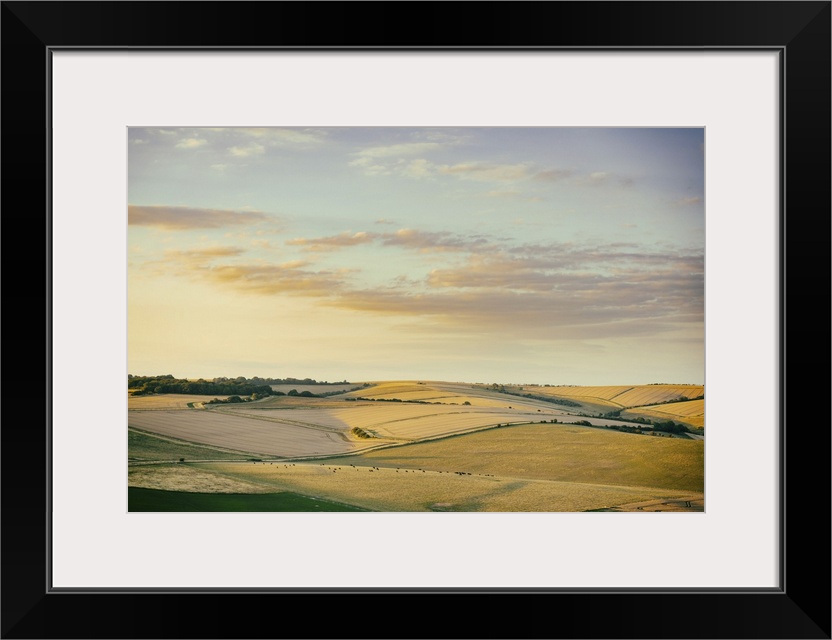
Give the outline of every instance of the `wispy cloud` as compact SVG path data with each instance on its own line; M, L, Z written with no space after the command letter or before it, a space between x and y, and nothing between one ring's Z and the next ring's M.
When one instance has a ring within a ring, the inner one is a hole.
M509 199L513 199L530 202L539 202L543 201L543 198L539 196L529 196L520 191L510 189L506 190L492 190L482 194L486 197L490 198Z
M217 259L241 256L245 251L237 248L210 248L193 250L166 252L164 259L153 264L166 273L194 278L221 286L230 286L236 290L265 295L287 294L323 298L336 294L343 286L342 271L322 270L316 271L308 269L308 262L297 260L274 264L266 262L228 263Z
M482 236L460 236L445 232L428 232L414 229L404 228L393 232L380 233L363 231L354 233L346 232L332 236L312 238L297 238L287 241L286 245L302 247L304 251L318 252L327 251L364 244L373 243L390 247L400 247L425 253L436 252L463 252L476 250L487 245L490 241Z
M438 142L413 142L406 143L378 146L366 148L352 154L358 159L363 158L384 158L419 155L440 149L444 146Z
M307 149L317 147L327 141L328 135L326 130L307 128L246 128L230 130L238 133L242 136L254 138L268 146L281 147L297 149Z
M164 254L164 260L161 262L169 262L173 261L185 264L196 264L203 265L206 260L217 258L224 258L242 255L246 250L236 247L227 247L217 246L205 248L185 250L166 250Z
M233 156L246 158L245 157L261 155L265 153L265 148L263 145L256 142L251 142L251 143L244 145L229 147L228 150Z
M362 232L352 233L345 232L334 236L314 238L297 238L286 241L286 245L303 247L304 250L317 252L326 251L330 251L344 247L349 247L372 242L376 239L377 234Z
M198 208L183 206L161 205L132 205L128 206L128 224L134 226L143 226L154 227L171 230L206 229L248 224L266 221L270 217L260 211L244 211L240 212L231 210Z
M380 238L383 245L388 246L397 246L426 253L431 252L457 252L472 251L483 248L490 242L485 237L479 236L460 236L444 232L430 232L405 228L392 233L381 234Z
M207 140L199 138L186 138L179 141L175 146L181 149L192 149L204 146L207 142Z
M689 206L701 204L704 200L700 197L687 197L676 200L676 204L680 206Z
M569 169L554 168L552 169L548 169L537 171L534 176L535 180L550 182L559 182L567 179L571 177L575 174L575 170Z
M594 187L605 185L632 186L635 182L629 177L605 171L579 172L573 169L556 167L540 168L531 162L509 163L492 163L480 161L459 162L452 164L437 163L423 157L411 157L429 150L442 148L442 144L421 142L369 148L353 154L353 158L348 164L363 171L367 176L385 176L394 175L417 179L453 178L460 180L487 183L502 187L491 191L487 195L497 197L516 193L515 186L529 181L553 184L557 183L583 187ZM531 201L537 201L536 197L531 197Z
M489 182L510 182L528 179L531 175L532 163L506 164L493 164L481 162L469 162L450 165L441 165L436 168L439 173L458 177L462 179Z

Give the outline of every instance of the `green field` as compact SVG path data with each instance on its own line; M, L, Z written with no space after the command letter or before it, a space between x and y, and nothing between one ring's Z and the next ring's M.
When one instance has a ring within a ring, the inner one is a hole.
M162 460L177 461L181 458L188 460L244 460L251 457L250 454L184 442L162 437L158 437L128 428L128 461L137 461Z
M198 493L171 491L134 487L128 487L128 512L316 512L342 512L367 511L367 509L311 498L290 492L250 494Z

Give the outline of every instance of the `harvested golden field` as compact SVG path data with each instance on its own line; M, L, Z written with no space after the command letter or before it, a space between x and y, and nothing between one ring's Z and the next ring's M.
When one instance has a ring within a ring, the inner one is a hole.
M551 395L568 398L588 398L596 400L604 400L609 401L618 396L629 391L635 387L631 386L558 386L554 387L537 386L511 387L522 391L544 395Z
M705 401L703 399L689 401L665 404L665 405L652 406L651 409L657 412L682 417L703 417L705 410Z
M671 420L700 428L704 427L705 418L704 414L705 408L703 399L690 401L643 407L634 407L621 412L621 417L644 417L650 419Z
M704 395L704 387L700 385L639 385L635 386L559 386L555 387L537 386L527 386L521 388L526 392L542 395L550 395L582 401L587 400L605 402L620 407L633 407L665 402L682 397L692 398Z
M550 481L480 475L459 475L447 472L411 470L343 464L284 464L276 463L209 463L203 467L226 478L270 487L269 491L290 491L304 495L319 497L378 511L402 511L417 512L440 511L476 512L572 512L613 507L617 505L659 499L683 498L691 492L647 488Z
M397 381L380 383L345 395L349 397L370 398L376 400L400 400L406 402L414 401L455 405L464 405L466 402L475 407L520 408L537 410L538 408L559 409L550 403L538 400L513 396L496 392L485 388L463 383Z
M390 398L407 399L423 399L420 397L410 397L411 395L418 396L435 392L424 383L413 381L385 381L387 382L369 383L370 387L363 387L346 395L354 397Z
M224 409L245 406L246 408L283 409L312 408L335 407L341 407L345 405L345 400L343 396L338 395L331 398L322 398L291 396L271 396L247 403L243 405L229 405L221 407Z
M700 385L641 385L611 399L625 407L633 407L666 402L684 397L689 398L696 398L704 395L704 387Z
M128 410L134 411L145 410L178 410L189 409L191 404L200 404L212 400L216 397L225 400L228 396L195 395L185 394L157 394L159 395L139 396L128 395Z
M527 478L532 479L630 486L662 487L684 491L704 491L704 442L678 438L661 438L582 426L551 424L536 424L506 427L439 440L368 452L347 458L331 458L331 464L348 463L384 467L397 467Z

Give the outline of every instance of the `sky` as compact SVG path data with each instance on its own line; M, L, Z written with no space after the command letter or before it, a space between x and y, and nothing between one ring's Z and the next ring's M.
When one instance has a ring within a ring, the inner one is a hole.
M494 383L594 385L668 383L704 384L704 128L554 128L550 127L436 128L346 127L338 128L128 128L128 365L131 375L173 375L179 378L247 377L312 378L320 381L429 380Z

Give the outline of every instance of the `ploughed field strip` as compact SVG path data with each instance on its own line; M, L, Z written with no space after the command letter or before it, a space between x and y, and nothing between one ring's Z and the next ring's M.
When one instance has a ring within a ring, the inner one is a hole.
M362 447L362 443L349 441L345 434L291 424L266 421L211 411L176 411L128 412L128 426L184 440L232 449L280 457L327 455L350 452Z

